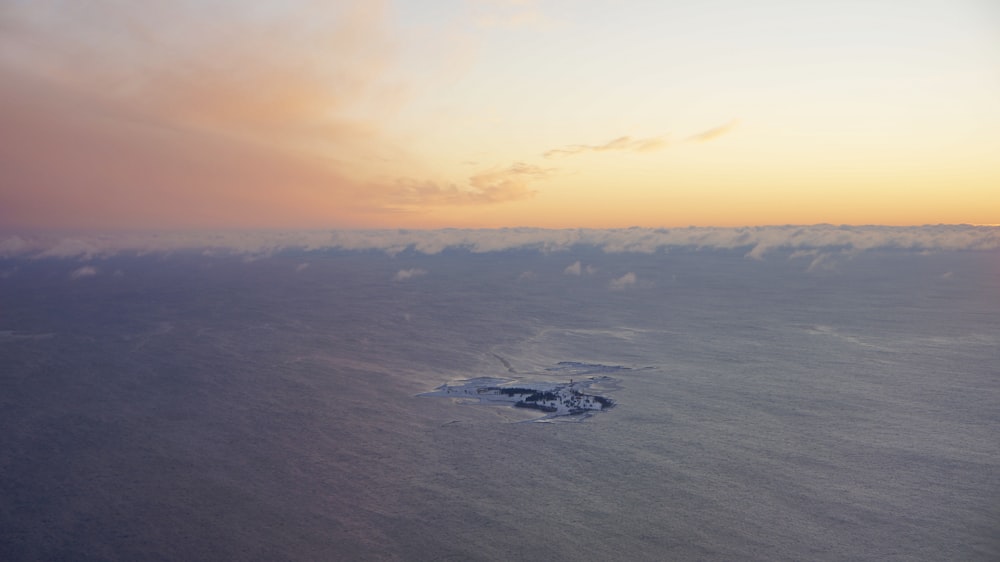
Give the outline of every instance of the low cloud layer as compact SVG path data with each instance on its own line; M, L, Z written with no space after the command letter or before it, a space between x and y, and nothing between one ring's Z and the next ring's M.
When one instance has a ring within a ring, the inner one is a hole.
M462 249L475 253L512 250L531 250L550 253L581 247L595 248L610 253L651 253L681 249L698 250L739 250L749 259L763 259L776 251L797 252L796 257L817 256L823 251L858 252L875 249L897 249L915 251L967 250L1000 250L1000 226L949 225L905 227L816 225L731 228L696 227L673 229L570 229L564 230L521 228L512 229L376 230L351 231L183 232L78 235L74 236L13 234L0 235L0 257L57 258L91 259L126 253L165 253L184 250L263 256L287 249L311 251L328 249L349 250L375 250L393 254L409 251L426 254L436 254L448 249Z

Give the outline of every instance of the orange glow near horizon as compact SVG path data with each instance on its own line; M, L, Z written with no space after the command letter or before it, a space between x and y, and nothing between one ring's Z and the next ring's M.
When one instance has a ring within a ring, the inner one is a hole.
M1000 76L995 71L1000 41L985 23L990 8L974 1L913 7L905 22L886 6L871 6L860 19L847 7L728 2L708 14L703 8L657 5L627 11L586 0L570 13L552 2L457 2L449 9L411 2L342 2L333 7L218 1L211 9L177 5L80 7L71 2L23 3L6 8L0 60L0 227L42 229L227 228L656 227L831 223L897 225L1000 222Z

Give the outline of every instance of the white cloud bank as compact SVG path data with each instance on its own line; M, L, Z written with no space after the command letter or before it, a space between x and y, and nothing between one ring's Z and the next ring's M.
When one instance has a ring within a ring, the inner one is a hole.
M564 269L564 274L571 275L580 276L585 273L588 275L594 274L597 270L593 265L588 265L584 267L580 261L578 260Z
M70 279L76 279L86 277L94 276L98 273L95 267L89 266L84 266L74 270L70 274Z
M411 278L426 275L427 272L425 270L417 268L412 268L410 269L402 270L398 271L394 277L394 281L404 281Z
M0 236L0 257L57 258L89 259L125 253L143 254L188 251L264 256L286 249L310 251L328 249L378 251L394 254L406 251L433 255L449 249L461 249L476 253L510 250L533 250L549 253L569 250L575 247L594 247L609 253L652 253L677 249L719 249L743 251L748 258L760 259L775 251L801 252L800 257L813 250L847 252L856 252L874 249L902 249L916 251L962 250L1000 250L1000 226L943 225L906 227L816 225L727 228L697 227L670 229L629 228L625 229L569 229L561 230L526 228L477 230L453 229L429 230L304 231L274 232L183 232L78 235L74 236L12 234Z
M637 280L636 276L633 272L629 272L619 278L613 279L610 283L610 290L622 290L635 285Z

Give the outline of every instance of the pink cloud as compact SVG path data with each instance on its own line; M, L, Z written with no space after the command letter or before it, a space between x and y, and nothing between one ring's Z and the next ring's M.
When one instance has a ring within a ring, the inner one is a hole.
M207 3L100 3L84 5L69 1L19 3L4 7L0 45L0 132L0 223L9 227L106 228L357 227L406 204L490 204L532 195L527 182L542 178L545 172L525 164L475 174L460 188L423 180L404 186L371 180L390 161L406 159L405 152L381 132L379 123L399 105L405 92L394 68L395 47L387 2L294 3L258 19L240 3L221 0Z

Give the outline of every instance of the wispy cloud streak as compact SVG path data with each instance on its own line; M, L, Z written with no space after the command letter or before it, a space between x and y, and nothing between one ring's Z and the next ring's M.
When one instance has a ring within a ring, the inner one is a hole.
M544 179L555 171L550 168L543 168L535 165L518 162L505 168L484 170L468 178L467 185L443 184L430 181L420 181L404 179L397 181L396 188L390 192L387 198L388 203L403 206L432 206L488 204L500 203L532 197L537 191L529 187L531 183Z
M706 130L690 136L685 139L686 142L707 142L718 138L732 131L738 124L737 119L723 125Z
M653 137L642 139L633 139L627 135L612 140L602 145L595 145L577 144L547 151L542 155L546 158L561 158L591 152L647 152L657 150L667 146L667 140L662 137Z
M618 152L649 152L659 150L668 147L668 142L665 136L661 136L638 139L634 139L629 136L622 136L602 144L597 145L583 144L575 144L549 150L543 153L543 157L551 159L556 158L564 158L587 153ZM685 137L684 142L693 142L697 143L710 141L720 137L732 131L738 124L737 119L728 123Z

